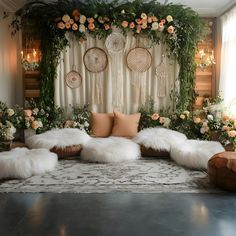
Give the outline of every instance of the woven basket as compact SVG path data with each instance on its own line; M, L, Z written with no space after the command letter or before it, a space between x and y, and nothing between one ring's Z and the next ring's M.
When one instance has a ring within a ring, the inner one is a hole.
M74 145L70 146L67 146L62 148L60 147L54 146L54 147L50 149L50 151L56 153L58 155L58 159L63 159L76 156L79 156L82 149L82 145Z
M146 146L140 145L141 153L142 157L156 157L162 159L166 159L170 157L169 152L165 151L153 150L155 149L149 148L144 147Z

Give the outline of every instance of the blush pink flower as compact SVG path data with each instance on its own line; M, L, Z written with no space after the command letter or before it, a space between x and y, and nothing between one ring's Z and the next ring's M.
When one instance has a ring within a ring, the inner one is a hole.
M153 113L151 117L152 120L158 120L160 116L158 115L160 114L154 113Z
M94 23L89 23L88 25L88 29L91 31L92 31L96 28L95 27Z
M133 29L135 28L135 23L133 22L131 22L129 26L132 30Z
M122 25L123 28L127 28L129 24L127 21L123 21L121 25Z
M26 110L24 110L24 116L29 117L33 116L32 115L32 110L28 109Z
M228 136L233 138L236 137L236 131L234 130L229 130L231 131L227 131Z

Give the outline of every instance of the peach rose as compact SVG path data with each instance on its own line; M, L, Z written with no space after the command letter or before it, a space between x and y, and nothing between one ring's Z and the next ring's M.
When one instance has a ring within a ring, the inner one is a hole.
M227 126L225 125L222 127L222 131L229 131L231 129Z
M57 27L61 29L65 29L65 24L63 22L59 22L58 24L57 22Z
M106 24L104 24L104 26L105 30L109 30L110 29L110 25Z
M90 17L92 18L87 18L88 23L94 23L94 18Z
M127 28L129 24L127 21L123 21L121 25L122 25L123 28Z
M160 117L159 120L160 120L160 124L164 124L166 119L165 117Z
M95 29L95 24L93 23L89 23L88 25L88 29L92 31Z
M236 131L234 130L229 130L231 131L227 131L228 136L233 138L236 137Z
M174 31L174 27L173 26L169 26L167 29L168 33L173 33Z
M201 118L197 117L193 117L195 118L193 120L195 124L199 124L201 122Z
M223 116L222 120L225 122L229 121L230 117L228 116Z
M69 21L67 22L66 22L65 26L67 29L71 28L71 25Z
M135 26L134 22L131 22L129 26L131 29L135 28Z
M137 19L135 20L138 25L141 25L142 23L142 19Z
M98 18L98 22L102 24L105 22L104 18L100 16Z
M163 31L164 27L163 23L161 22L160 21L158 29L159 31Z
M32 115L32 110L31 110L27 109L29 110L24 110L24 116L29 117L33 116Z
M77 29L78 31L78 26L75 22L72 26L72 30L76 31Z
M37 121L33 121L31 127L33 128L31 129L37 130L40 126L39 122Z
M79 16L80 14L79 10L78 9L74 9L72 12L72 16L75 18Z
M166 20L165 19L161 19L161 23L165 24L166 22Z
M153 113L151 117L152 120L158 120L160 116L158 115L160 114L154 113Z
M72 128L74 124L74 121L72 120L67 120L65 124L65 128Z
M157 22L158 20L156 16L152 16L152 20L153 22Z

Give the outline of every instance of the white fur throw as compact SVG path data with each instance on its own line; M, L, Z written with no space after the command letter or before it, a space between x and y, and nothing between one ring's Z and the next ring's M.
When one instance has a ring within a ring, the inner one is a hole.
M27 178L33 175L39 175L44 173L50 171L54 170L57 163L57 154L52 153L45 149L36 149L30 150L26 148L16 148L9 151L0 153L0 179L5 178L3 179L16 178Z
M178 164L192 169L207 169L207 165L208 161L214 154L219 153L225 151L221 144L219 142L211 141L188 140L187 140L185 142L180 145L179 144L175 145L172 145L170 154L172 159Z
M78 145L84 145L92 138L84 131L82 131L78 129L73 128L67 128L63 129L57 129L51 130L41 134L35 135L32 136L27 139L26 138L26 143L29 148L41 148L50 149L54 147L55 146L61 148L63 148L67 146Z
M92 162L99 162L103 163L116 162L120 162L134 160L140 158L140 150L139 145L135 143L128 139L119 137L111 137L107 138L94 138L86 144L81 153L81 159L84 160Z
M180 144L186 140L187 138L185 135L179 132L175 131L165 128L158 127L156 128L148 128L143 130L139 132L135 138L134 137L133 141L139 144L141 144L147 148L151 148L155 150L164 151L170 152L171 145L176 144Z

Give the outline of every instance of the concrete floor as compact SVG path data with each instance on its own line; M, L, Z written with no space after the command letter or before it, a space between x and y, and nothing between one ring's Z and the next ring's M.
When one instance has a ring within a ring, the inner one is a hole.
M91 236L95 235L104 236L137 236L142 235L149 236L170 236L174 235L189 236L209 236L213 235L232 236L236 236L236 194L195 194L173 193L144 194L124 193L94 194L69 194L39 193L35 194L11 193L9 194L0 194L0 236L20 235L25 236L58 236L69 236L73 235L80 236Z

